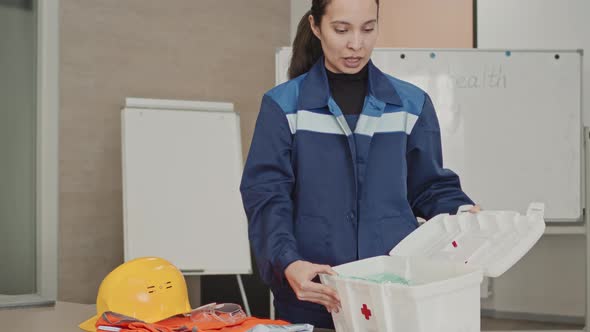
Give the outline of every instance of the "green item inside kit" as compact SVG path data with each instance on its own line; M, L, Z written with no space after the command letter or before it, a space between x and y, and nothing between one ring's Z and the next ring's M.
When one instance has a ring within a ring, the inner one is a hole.
M352 277L342 276L342 277L356 280L360 280L377 283L381 284L388 283L393 283L406 285L410 285L410 281L402 277L395 274L389 273L380 273L376 274L362 277Z

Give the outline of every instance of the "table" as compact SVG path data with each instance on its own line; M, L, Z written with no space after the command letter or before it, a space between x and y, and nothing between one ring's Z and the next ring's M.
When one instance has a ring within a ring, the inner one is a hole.
M0 331L32 331L55 332L83 332L77 326L78 324L94 315L96 310L94 305L81 304L64 302L57 302L55 306L51 307L20 308L10 309L0 309ZM314 332L334 332L333 330L325 329L314 329Z

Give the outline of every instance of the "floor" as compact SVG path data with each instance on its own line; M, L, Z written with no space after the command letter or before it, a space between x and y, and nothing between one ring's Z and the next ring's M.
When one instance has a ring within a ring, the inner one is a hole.
M55 307L24 308L12 309L0 309L0 331L5 332L41 331L46 332L80 332L76 325L95 314L95 310L94 305L86 305L62 302L58 302ZM512 320L502 320L486 318L482 318L482 331L488 331L493 330L497 331L516 330L523 331L546 330L561 331L576 330L581 331L584 326L561 324L551 324Z
M556 324L535 322L514 320L498 319L486 318L482 318L481 323L482 331L493 330L543 330L576 330L581 331L585 327L581 325L563 324Z

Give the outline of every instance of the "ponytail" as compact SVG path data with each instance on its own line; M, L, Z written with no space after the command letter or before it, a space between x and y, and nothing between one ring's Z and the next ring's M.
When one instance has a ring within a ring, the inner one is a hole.
M314 64L323 54L320 40L313 34L308 17L312 14L311 9L302 17L298 25L296 36L293 42L291 62L288 71L288 76L290 80L300 75L309 71ZM319 20L314 17L315 23L319 25Z

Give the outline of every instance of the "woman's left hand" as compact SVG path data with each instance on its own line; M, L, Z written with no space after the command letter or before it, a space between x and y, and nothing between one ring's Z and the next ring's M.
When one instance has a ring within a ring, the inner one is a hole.
M474 213L474 214L479 212L481 211L481 207L478 205L476 205L472 207L469 211L470 213Z

